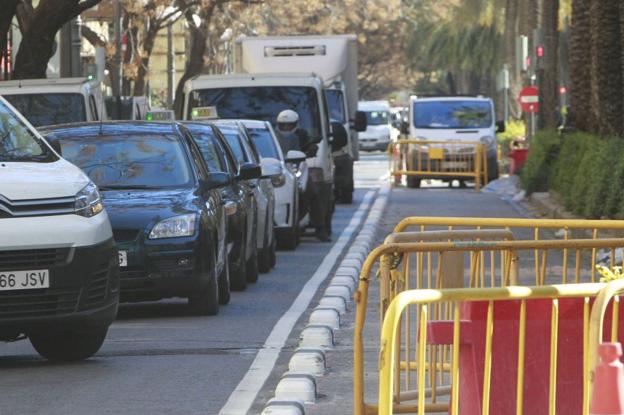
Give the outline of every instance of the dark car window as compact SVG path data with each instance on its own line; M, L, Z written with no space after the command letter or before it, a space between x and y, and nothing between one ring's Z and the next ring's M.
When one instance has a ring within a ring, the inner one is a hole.
M208 167L211 172L226 172L227 169L222 158L222 154L213 131L209 128L195 129L191 128L190 130L194 140L200 150L205 161Z
M268 129L252 128L248 130L254 145L257 150L262 158L272 158L279 159L278 151L273 137L271 133Z
M242 164L248 161L239 136L237 132L228 130L222 132L227 141L239 164Z
M260 156L257 151L255 146L252 144L250 136L247 130L245 128L245 132L241 134L241 141L249 160L250 161L257 164L260 162Z
M81 94L71 93L46 93L44 94L27 94L3 95L3 97L13 105L35 127L47 125L61 124L86 121L85 103L84 98Z
M413 123L415 128L442 129L481 128L489 128L493 125L492 108L491 103L487 101L466 100L458 101L454 100L452 101L429 101L415 102L413 107L414 111L414 119Z
M57 137L60 141L63 156L82 169L100 187L116 187L120 188L137 186L152 188L184 187L192 185L193 177L184 148L178 137L172 134L158 133L143 134L133 133L126 135L100 135L96 137L81 137L77 136Z
M329 112L330 120L337 122L344 124L346 120L344 101L344 96L341 90L333 89L325 90L325 94Z

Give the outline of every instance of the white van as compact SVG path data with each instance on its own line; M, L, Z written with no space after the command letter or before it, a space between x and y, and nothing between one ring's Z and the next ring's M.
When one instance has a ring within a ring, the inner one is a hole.
M4 99L0 98L0 209L0 322L0 341L13 341L28 336L35 349L46 358L53 360L77 360L87 358L98 351L116 315L119 297L118 256L109 220L104 210L98 189L81 170L60 157L28 123Z
M358 105L358 110L366 113L367 121L367 129L363 132L359 133L359 146L360 150L369 151L380 150L385 151L392 140L392 132L393 128L391 124L390 106L388 101L361 101Z
M78 122L107 120L107 113L99 81L82 78L58 78L52 79L16 80L0 82L0 94L28 120L35 127L50 125Z

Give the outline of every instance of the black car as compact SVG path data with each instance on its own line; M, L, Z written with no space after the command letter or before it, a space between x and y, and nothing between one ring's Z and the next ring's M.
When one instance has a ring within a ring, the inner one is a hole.
M229 276L226 246L227 225L226 208L220 189L229 185L232 179L228 173L210 173L199 149L185 127L174 123L136 122L106 122L102 123L85 123L48 127L42 131L55 148L60 148L62 156L79 167L99 186L113 229L113 234L119 250L121 301L143 301L174 297L187 297L191 308L198 314L213 315L218 313L219 305L229 303Z
M240 163L218 128L208 123L189 122L185 124L198 145L211 172L227 172L235 178L230 185L221 189L223 198L227 201L235 203L237 208L236 213L230 216L228 226L230 231L228 235L230 278L231 290L240 291L246 289L248 282L255 282L258 278L256 233L257 223L257 203L254 196L255 180L260 177L261 171L260 167L254 163Z

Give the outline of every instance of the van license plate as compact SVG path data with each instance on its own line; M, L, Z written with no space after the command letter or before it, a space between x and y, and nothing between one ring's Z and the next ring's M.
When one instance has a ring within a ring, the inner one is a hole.
M0 271L0 291L34 289L49 288L50 281L49 280L49 270L34 270L32 271Z
M122 267L127 267L128 265L128 258L127 251L118 251L119 261L119 266Z

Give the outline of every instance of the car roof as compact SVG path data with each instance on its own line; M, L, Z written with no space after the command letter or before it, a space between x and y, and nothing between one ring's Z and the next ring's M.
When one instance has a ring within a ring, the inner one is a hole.
M143 121L105 121L103 122L88 122L65 124L47 126L38 128L42 134L61 134L79 131L82 136L115 135L128 134L129 132L142 133L172 133L179 134L176 127L177 123L167 122Z
M268 121L255 120L251 120L245 119L247 120L240 120L240 122L242 122L245 127L253 129L268 129L267 122Z

